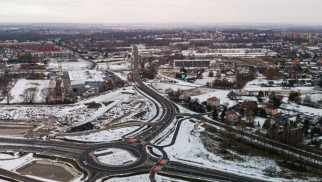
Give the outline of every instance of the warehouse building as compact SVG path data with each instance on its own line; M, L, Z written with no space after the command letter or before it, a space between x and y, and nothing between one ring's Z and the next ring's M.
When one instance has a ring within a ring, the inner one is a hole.
M174 63L175 67L209 67L210 65L210 61L208 60L175 60Z
M71 87L74 91L82 90L85 89L86 86L95 87L99 87L100 85L100 84L104 83L104 78L98 71L94 70L89 70L85 71L70 71L68 72L69 76L69 79Z

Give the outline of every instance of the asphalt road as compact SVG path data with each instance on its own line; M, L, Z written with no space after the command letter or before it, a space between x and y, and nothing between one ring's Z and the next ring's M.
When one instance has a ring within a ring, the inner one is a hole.
M89 144L84 144L68 142L49 140L48 141L42 140L14 139L10 139L0 138L1 143L0 148L6 150L33 152L62 156L74 159L82 168L88 171L89 175L86 181L95 181L107 177L119 176L146 172L151 172L151 168L152 168L159 159L149 155L145 146L138 143L132 143L125 141L118 141L109 143ZM142 82L140 76L140 71L138 65L138 50L136 46L134 46L134 65L135 67L133 72L135 80L139 89L160 103L162 107L162 114L157 110L157 115L161 115L160 119L152 126L148 126L147 129L136 136L135 140L143 141L147 143L157 136L161 132L168 127L171 122L175 119L176 113L176 109L173 103L157 93ZM176 162L170 162L163 167L162 172L171 173L172 175L187 176L195 178L205 179L215 181L234 181L238 182L251 181L261 181L259 180L240 176L224 172L211 169L202 168L190 165L183 164ZM90 154L97 150L107 149L110 148L117 148L126 150L132 153L138 159L135 163L125 166L113 167L101 164L93 159ZM7 176L18 181L29 181L29 179L19 177L16 173L0 171L0 174ZM176 134L170 145L174 144L182 121L180 121L175 132ZM155 171L152 172L149 179L154 182ZM164 158L168 158L166 154L163 150ZM155 101L151 101L156 105Z

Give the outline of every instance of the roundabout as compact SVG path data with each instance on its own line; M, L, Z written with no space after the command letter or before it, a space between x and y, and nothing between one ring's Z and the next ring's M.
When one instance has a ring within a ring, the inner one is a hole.
M93 152L90 154L94 159L97 162L103 165L116 167L117 166L126 166L131 165L137 162L138 160L132 153L126 150L114 148L109 148L101 150L100 150Z
M143 165L147 161L148 157L143 147L139 145L135 145L124 142L117 143L110 143L102 144L90 149L82 153L79 162L87 168L91 168L97 171L105 171L111 173L123 171L126 171L132 168L137 168Z

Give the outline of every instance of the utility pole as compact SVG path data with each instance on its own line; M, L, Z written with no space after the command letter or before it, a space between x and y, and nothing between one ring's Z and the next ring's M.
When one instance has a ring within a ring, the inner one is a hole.
M58 68L59 72L63 73L62 72L62 60L58 60Z

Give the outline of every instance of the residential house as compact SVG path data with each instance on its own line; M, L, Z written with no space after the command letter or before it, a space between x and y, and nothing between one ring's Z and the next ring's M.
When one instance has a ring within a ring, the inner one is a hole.
M274 100L272 99L276 98L282 101L283 97L282 95L270 94L269 95L269 100Z
M266 105L264 108L267 115L271 115L274 116L278 114L278 108L276 106L270 105Z
M240 121L240 115L234 110L229 110L225 112L226 117L226 121L228 121L230 123L236 123Z
M220 99L219 99L215 97L212 97L207 99L207 104L214 107L219 107L220 105Z

